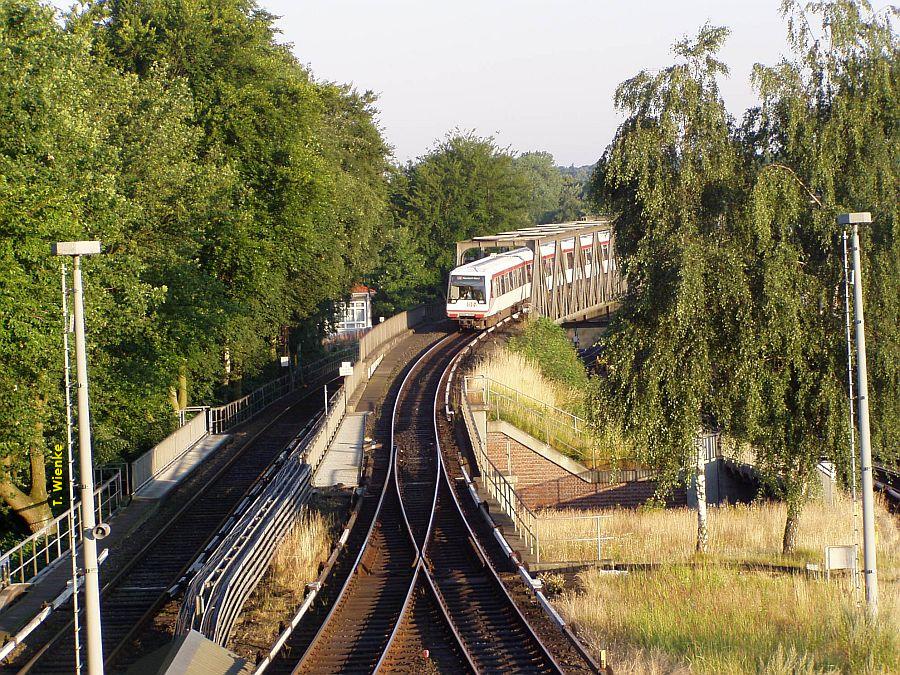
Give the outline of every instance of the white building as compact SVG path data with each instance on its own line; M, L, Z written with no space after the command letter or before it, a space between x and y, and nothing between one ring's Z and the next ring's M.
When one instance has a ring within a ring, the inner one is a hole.
M372 307L371 298L376 291L358 283L351 290L350 301L336 304L336 316L337 320L334 335L351 335L366 331L372 327Z

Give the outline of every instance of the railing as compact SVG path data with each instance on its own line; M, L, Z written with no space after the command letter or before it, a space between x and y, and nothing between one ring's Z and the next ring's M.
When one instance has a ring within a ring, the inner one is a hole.
M62 558L69 555L69 533L73 532L76 545L82 540L80 501L71 508L56 517L42 529L0 555L0 588L15 583L34 583L52 568ZM101 477L102 482L95 490L95 509L97 522L104 522L120 508L125 498L122 470L117 469L112 470L102 470ZM112 474L107 478L102 480L102 473Z
M306 445L303 451L303 461L310 465L314 476L334 438L346 413L347 396L342 385L331 396L328 403L328 412L314 430L311 439Z
M504 513L512 519L515 530L523 539L531 554L536 556L540 563L540 541L535 525L536 516L520 498L504 475L491 461L487 454L487 439L482 437L470 406L467 388L468 378L466 378L460 403L463 415L463 421L469 436L483 484L490 494L499 504Z
M210 408L208 412L208 429L211 434L220 434L236 426L249 420L270 404L292 391L294 386L294 377L293 373L288 373L258 388L246 396L221 406Z
M327 373L336 371L343 361L347 361L354 362L358 360L359 354L359 342L354 342L347 346L333 351L320 358L309 363L301 366L300 373L300 379L304 382L314 382L323 378Z
M541 557L545 560L551 560L555 562L584 562L594 560L598 561L603 560L603 542L610 541L616 537L603 535L602 522L613 517L599 514L570 516L548 515L542 513L537 517L535 525L538 535L542 538Z
M289 450L277 469L258 483L260 489L247 500L244 510L234 516L220 543L207 558L191 581L180 609L175 634L182 634L193 628L221 646L226 646L232 628L245 602L264 574L278 546L298 518L311 490L311 469L302 460L300 446L308 439L304 438Z
M209 552L201 564L195 564L196 575L191 579L179 614L176 632L181 634L192 628L197 629L208 638L224 646L243 605L264 574L276 549L298 517L311 489L311 480L333 439L346 412L349 395L372 374L363 364L389 341L434 315L439 305L418 307L393 317L366 334L359 342L359 359L352 373L328 399L328 411L296 439L257 484L256 492L243 501L243 510L236 514L208 548ZM336 363L347 356L333 355L331 361Z
M588 422L576 415L550 405L488 377L480 376L466 376L468 390L480 389L483 401L488 407L494 419L507 421L528 434L543 441L548 445L571 457L579 459L591 457L592 464L596 465L597 442L590 430Z
M194 417L178 428L153 448L139 457L131 463L131 486L133 491L137 491L185 453L184 452L207 434L207 417L203 410L196 412Z
M324 377L332 371L336 371L341 361L353 358L358 352L358 344L355 343L309 363L296 371L292 371L260 387L241 399L216 407L192 407L180 412L181 426L153 448L131 463L131 491L135 492L177 460L198 441L208 434L219 434L253 418L269 405L292 391L298 379L307 382L312 382ZM191 420L185 421L185 413L195 413Z

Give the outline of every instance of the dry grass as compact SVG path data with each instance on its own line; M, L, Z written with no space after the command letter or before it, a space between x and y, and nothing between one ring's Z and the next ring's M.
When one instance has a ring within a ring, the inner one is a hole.
M576 625L594 650L605 648L615 672L642 673L694 673L701 675L757 673L768 675L819 673L900 673L900 640L898 636L896 582L884 585L879 622L868 627L849 598L846 583L809 580L800 575L773 575L709 566L691 568L672 565L649 572L610 576L593 569L579 575L580 590L568 592L554 602L568 620Z
M769 502L747 505L713 507L709 508L710 555L721 559L778 562L821 562L824 546L852 543L852 505L849 499L839 496L832 507L819 500L808 503L801 514L796 555L787 561L780 554L786 510L783 503ZM544 516L602 515L602 533L616 538L603 544L603 557L620 562L668 563L686 561L693 557L696 538L696 511L690 508L649 510L555 511L541 512ZM542 560L591 560L596 558L596 544L568 545L561 540L595 536L597 527L593 521L583 520L572 521L547 518L538 521ZM896 576L900 571L900 529L897 518L891 515L882 501L877 501L876 526L878 537L878 566L883 575Z
M271 564L272 578L278 585L290 588L302 588L318 576L319 566L329 555L331 542L329 522L318 512L306 510L279 547Z
M253 658L258 650L266 651L277 636L280 624L289 620L304 598L307 584L315 580L318 576L320 564L327 560L334 536L334 519L312 508L306 508L298 521L289 532L278 548L264 577L248 599L232 632L229 648L243 656Z
M486 356L475 365L472 374L486 376L510 388L523 392L547 405L567 410L577 410L583 403L583 392L566 387L544 376L531 360L520 354L505 348L499 348Z

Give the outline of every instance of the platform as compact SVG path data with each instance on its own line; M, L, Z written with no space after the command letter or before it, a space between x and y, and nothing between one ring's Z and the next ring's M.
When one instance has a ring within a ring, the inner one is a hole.
M220 447L230 438L230 434L212 434L202 438L177 459L170 464L157 475L134 493L135 499L159 499L163 497L207 458L212 453Z
M366 419L368 413L364 412L348 413L344 418L313 479L313 484L316 488L341 484L347 487L357 487L359 482L359 469L362 461Z

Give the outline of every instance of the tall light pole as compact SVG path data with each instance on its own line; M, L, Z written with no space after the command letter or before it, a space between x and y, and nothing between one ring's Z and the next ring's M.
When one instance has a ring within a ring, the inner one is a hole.
M874 493L869 418L867 368L864 315L862 289L862 279L858 225L871 222L871 214L867 212L840 214L837 218L839 225L852 225L852 246L855 334L857 357L857 398L859 438L860 442L863 525L864 575L866 590L867 612L873 619L878 613L878 591L874 515Z
M82 542L84 577L84 597L86 624L87 672L91 675L103 675L103 661L99 588L99 578L95 513L93 471L85 339L83 291L81 268L81 256L100 254L100 241L79 241L75 242L58 242L52 246L53 255L73 257L73 307L75 331L77 395Z

